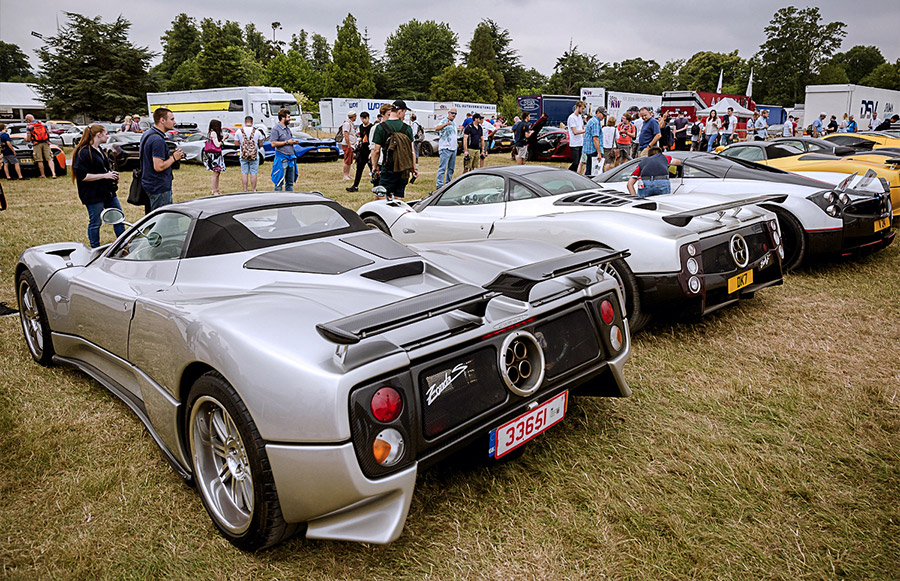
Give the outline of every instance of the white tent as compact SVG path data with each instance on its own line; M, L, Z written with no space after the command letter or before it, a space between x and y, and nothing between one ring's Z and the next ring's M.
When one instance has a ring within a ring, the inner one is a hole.
M715 110L720 117L725 114L727 114L727 110L729 107L733 108L734 114L740 117L751 117L753 113L752 111L742 106L732 98L725 97L713 105L697 112L696 115L700 117L709 115L710 111Z

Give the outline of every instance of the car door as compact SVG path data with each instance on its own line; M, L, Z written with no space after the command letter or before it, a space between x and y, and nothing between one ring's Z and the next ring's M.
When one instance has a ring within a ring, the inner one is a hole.
M505 214L505 181L502 176L485 173L474 173L456 179L436 200L420 211L407 213L392 227L392 235L399 241L405 243L457 240L486 239L489 235L495 221L501 219Z
M124 359L128 359L128 336L134 305L137 298L171 286L174 282L185 240L192 221L189 216L175 211L168 211L156 214L140 223L115 244L107 254L101 256L72 281L69 294L71 319L74 332L89 342Z

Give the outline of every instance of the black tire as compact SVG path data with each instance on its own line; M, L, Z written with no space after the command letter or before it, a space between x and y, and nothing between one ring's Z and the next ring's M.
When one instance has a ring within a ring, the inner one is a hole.
M433 155L433 149L430 143L426 142L422 142L420 148L420 156L428 157Z
M363 218L363 221L369 228L379 230L384 233L390 236L391 234L390 230L387 225L380 217L373 215L368 215Z
M17 301L23 333L30 353L34 360L43 366L51 366L54 352L51 333L45 308L37 285L30 271L26 269L19 273L16 279Z
M785 254L782 263L782 268L786 272L800 266L803 262L805 258L807 247L807 240L805 232L798 220L791 214L783 209L772 207L766 207L775 213L778 219L782 240L782 244Z
M261 437L246 407L232 386L219 373L211 371L200 377L191 388L187 408L187 422L185 429L195 484L200 494L203 504L219 532L240 550L253 551L268 548L288 538L296 532L300 525L285 522L281 509L265 447L266 443Z
M640 292L636 277L623 259L616 259L604 266L618 283L625 297L625 312L628 319L629 327L632 334L638 333L650 320L650 314L642 308ZM598 244L585 244L572 249L576 252L594 248L606 248Z

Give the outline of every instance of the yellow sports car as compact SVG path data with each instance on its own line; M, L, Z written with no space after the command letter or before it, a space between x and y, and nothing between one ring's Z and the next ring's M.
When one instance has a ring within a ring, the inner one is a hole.
M900 217L900 155L882 155L877 152L864 153L846 157L816 153L807 153L793 145L776 141L754 141L731 144L720 151L721 156L759 163L832 183L838 183L848 175L855 173L862 177L871 169L890 189L893 217Z
M845 146L850 147L858 151L863 151L884 148L900 148L900 138L892 135L886 132L867 132L865 133L836 133L824 136L823 139Z

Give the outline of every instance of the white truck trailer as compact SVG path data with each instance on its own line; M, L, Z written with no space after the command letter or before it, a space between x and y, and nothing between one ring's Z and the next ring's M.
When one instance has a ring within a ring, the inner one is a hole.
M269 87L248 86L153 93L147 93L147 102L150 116L155 109L162 107L170 109L175 115L176 123L196 123L201 132L206 130L210 121L214 119L221 120L223 127L232 127L243 126L246 115L253 117L254 125L268 136L272 127L278 120L278 112L282 107L290 110L292 118L291 126L302 127L301 110L294 96L279 88Z
M868 130L870 121L873 113L877 111L877 119L883 120L900 111L900 91L877 88L848 84L833 84L831 85L811 85L806 87L804 110L804 121L808 126L822 111L829 117L834 114L839 121L845 112L854 116L860 131Z

